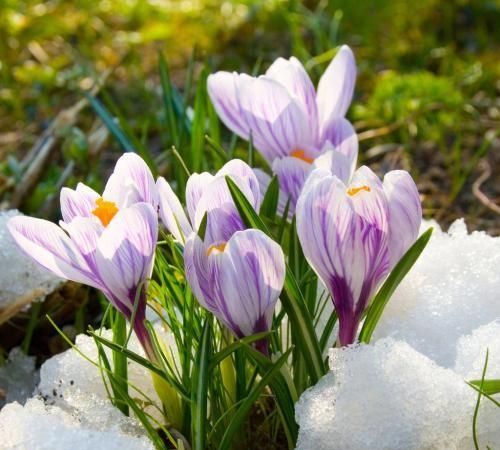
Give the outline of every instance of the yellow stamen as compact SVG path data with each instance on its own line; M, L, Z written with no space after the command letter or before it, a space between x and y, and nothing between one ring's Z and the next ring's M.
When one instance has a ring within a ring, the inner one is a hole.
M115 203L110 201L106 201L101 197L96 200L96 208L92 212L92 214L99 218L103 226L106 227L111 221L115 215L119 211Z
M290 156L297 158L309 164L312 164L314 160L314 158L309 157L305 155L305 151L300 149L299 149L292 151L290 154Z
M207 251L206 254L208 256L214 251L222 252L224 251L227 244L228 243L224 242L220 244L215 244L210 246Z
M369 186L365 185L358 187L353 187L348 189L347 192L348 195L353 196L357 194L362 191L371 192L371 190Z

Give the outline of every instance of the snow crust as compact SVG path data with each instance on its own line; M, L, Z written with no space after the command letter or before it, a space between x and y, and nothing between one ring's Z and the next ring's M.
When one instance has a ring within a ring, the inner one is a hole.
M344 349L331 349L329 354L330 372L316 385L303 394L296 406L296 418L300 428L297 450L473 450L472 423L477 394L464 380L481 379L487 348L490 354L486 379L500 379L500 238L493 238L482 232L468 234L463 221L456 221L447 234L436 228L426 249L394 294L375 332L370 345L357 345ZM479 412L477 429L480 447L500 448L500 409L484 397Z

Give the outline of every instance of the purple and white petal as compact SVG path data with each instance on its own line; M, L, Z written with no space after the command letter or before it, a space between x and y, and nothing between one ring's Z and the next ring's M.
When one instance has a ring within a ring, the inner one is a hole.
M311 164L299 158L293 157L285 157L283 158L277 158L273 163L272 170L277 175L281 191L287 202L290 198L290 213L293 214L299 196L306 180L312 168Z
M92 212L96 207L95 201L99 198L99 195L89 187L82 183L78 183L76 190L65 187L61 189L60 197L61 213L64 221L68 223L72 221L76 217L88 217L92 215Z
M205 241L209 243L228 241L235 232L246 228L235 206L226 181L225 177L218 177L208 186L199 201L196 211L195 218L194 229L198 229L206 213L207 215L207 223L205 235ZM253 206L257 208L252 192L247 184L237 176L231 176L233 180Z
M349 46L343 45L338 52L320 79L317 90L317 101L320 123L324 124L334 117L344 117L350 105L353 95L356 77L356 65L354 56Z
M240 108L251 133L254 146L270 164L275 158L286 156L294 150L304 148L314 144L314 135L308 123L308 119L303 109L295 98L289 94L285 87L276 81L266 76L261 76L257 78L246 78L242 81L239 96Z
M349 183L354 172L356 161L354 161L344 154L334 149L330 149L314 160L313 169L322 169L327 171L338 178L345 184Z
M206 190L215 177L211 174L207 172L199 173L195 173L190 176L187 182L185 196L186 194L186 206L191 224L195 227L195 220L198 203L203 194Z
M149 203L138 203L119 211L100 236L97 246L96 257L97 269L107 289L122 304L117 306L121 311L126 306L132 313L134 301L141 283L151 276L158 231L158 222L157 213Z
M150 203L155 209L158 205L158 195L155 182L150 169L141 157L134 153L126 153L118 159L113 173L108 180L102 197L106 200L115 202L120 209L125 208L135 203L143 202Z
M207 254L209 246L204 243L197 234L193 234L187 239L184 250L184 259L186 278L194 295L202 306L214 313L216 310L216 302L213 293L213 283L210 276Z
M346 119L341 117L342 118L332 118L323 125L321 132L321 141L323 144L323 151L331 146L336 150L347 156L353 163L355 165L358 155L359 144L357 135L355 130L351 123Z
M316 102L316 92L311 80L300 61L296 57L292 57L288 60L281 58L276 59L266 72L267 76L277 81L284 86L288 91L296 97L308 116L310 128L316 131L318 128L318 114ZM317 135L312 138L316 139Z
M259 230L252 230L239 231L230 239L223 253L212 255L208 259L219 259L218 276L214 278L217 293L218 309L225 314L226 322L236 324L238 330L233 330L239 337L246 336L269 330L274 309L283 286L285 275L285 267L284 256L280 246Z
M242 113L239 101L240 80L245 79L248 75L220 71L214 74L209 75L207 79L207 90L216 111L223 123L233 132L244 139L248 139L250 132L244 116Z
M177 241L181 242L185 242L186 238L194 231L178 198L171 187L163 177L159 177L157 181L157 187L159 195L160 207L160 217L164 225Z
M41 219L29 217L15 217L9 220L7 227L16 243L24 252L38 263L56 275L63 278L100 288L100 284L96 278L92 273L85 259L76 246L60 227L51 222Z
M383 188L387 197L389 210L389 228L390 232L389 239L390 266L392 268L415 241L418 236L422 218L422 209L418 190L411 176L408 172L401 170L396 170L390 172L385 175L383 183Z
M254 200L252 203L254 204L256 209L260 208L261 194L259 182L252 168L242 160L238 159L233 159L226 163L216 174L217 177L229 175L238 177L249 187L252 192Z

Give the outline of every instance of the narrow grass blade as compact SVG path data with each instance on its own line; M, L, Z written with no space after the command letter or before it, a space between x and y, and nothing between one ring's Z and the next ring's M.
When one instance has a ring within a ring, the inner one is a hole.
M208 387L209 384L208 379L209 371L210 349L211 335L210 320L206 320L203 330L201 339L201 343L197 351L192 378L194 388L192 392L192 396L191 407L193 450L205 450L206 444L207 429L206 431L207 419Z
M374 298L369 308L359 337L359 341L365 343L369 343L376 326L389 300L397 287L412 267L428 243L433 231L433 227L424 232L396 265L383 285Z
M274 363L272 368L264 375L256 386L252 390L235 413L226 430L219 445L218 450L231 450L235 435L241 428L248 415L251 408L258 399L265 387L269 385L274 378L279 374L281 367L286 361L290 353L291 349L290 349L284 354Z
M111 134L121 146L125 152L135 152L136 150L130 139L124 132L116 122L114 118L102 103L95 97L87 93L86 92L86 97L94 110L106 126Z
M115 376L115 382L119 383L122 391L126 393L128 392L128 386L127 382L128 376L128 370L127 357L123 352L115 350L112 354L113 360L113 372ZM113 331L113 341L117 346L125 347L128 339L126 325L126 320L124 316L115 310L114 316ZM117 403L118 408L126 415L128 415L128 408L127 404L124 400L121 402ZM113 383L112 386L114 390L115 383ZM115 391L115 397L119 393Z
M165 113L169 129L170 136L174 145L179 147L178 131L174 111L174 106L172 89L172 85L169 73L168 65L164 56L163 53L159 52L159 65L160 81L162 89L162 96Z
M265 217L269 219L274 219L276 216L277 209L279 197L279 185L278 180L276 175L272 178L264 197L260 209L259 213L261 217Z

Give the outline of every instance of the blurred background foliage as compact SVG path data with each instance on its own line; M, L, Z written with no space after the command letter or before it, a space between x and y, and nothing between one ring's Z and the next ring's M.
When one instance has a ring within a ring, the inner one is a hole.
M195 105L196 80L217 69L263 72L276 57L295 55L300 58L313 78L317 80L340 44L347 43L355 50L359 71L354 103L349 114L361 136L361 159L383 172L396 167L410 169L417 179L423 198L426 216L433 216L445 225L465 214L470 227L498 233L499 165L500 71L499 56L500 28L500 4L498 0L418 0L343 0L319 1L277 0L262 1L168 0L48 0L3 0L0 4L0 193L3 203L40 216L57 217L57 195L61 185L73 185L82 179L97 188L121 149L92 109L84 105L68 115L97 79L104 82L97 95L144 155L157 163L157 171L169 174L168 159L161 156L174 144L184 144L168 134L162 100L158 52L164 53L173 87L186 105ZM44 133L55 135L59 144L30 187L16 193L17 185L23 182L34 146ZM473 182L481 179L477 193Z

